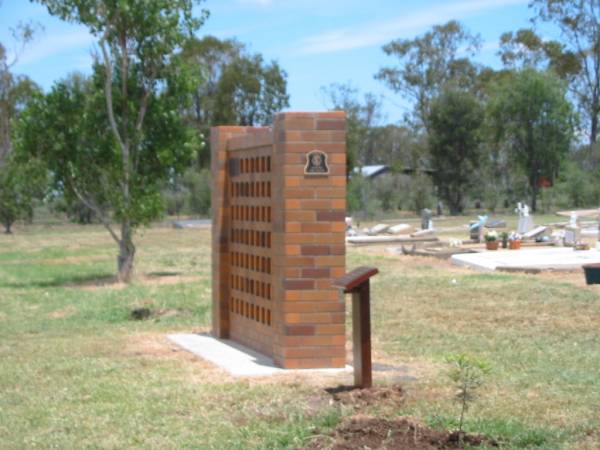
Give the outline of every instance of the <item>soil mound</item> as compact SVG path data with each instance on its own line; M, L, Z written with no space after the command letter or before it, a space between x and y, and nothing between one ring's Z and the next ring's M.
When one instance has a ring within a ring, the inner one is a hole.
M332 396L333 401L349 406L352 406L358 409L373 405L385 403L397 404L398 405L404 401L404 390L398 385L387 387L374 387L366 389L360 389L353 386L339 386L335 388L324 389Z
M460 435L456 432L442 432L431 429L414 418L404 417L393 420L388 420L358 415L347 418L336 428L331 436L317 438L304 449L309 450L323 449L342 450L367 449L412 450L424 450L455 449L485 445L489 447L496 447L496 443L482 436L463 433Z

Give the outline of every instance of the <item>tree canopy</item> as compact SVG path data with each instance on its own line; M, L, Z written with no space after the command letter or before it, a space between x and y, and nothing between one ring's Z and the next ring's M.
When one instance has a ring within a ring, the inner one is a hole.
M589 138L590 148L598 141L600 113L600 5L598 0L530 0L530 6L535 11L534 22L539 23L548 22L560 27L562 41L558 45L562 51L558 52L552 60L572 60L569 81L569 86L575 98L580 113L585 121L584 129Z
M431 103L429 148L433 170L433 181L438 191L438 195L448 204L451 214L457 214L462 212L464 208L464 197L466 189L475 183L481 155L481 148L480 144L482 139L480 128L484 119L483 108L473 94L448 85L441 94Z
M94 67L94 75L91 84L59 83L46 99L40 100L24 122L24 148L31 152L38 152L48 163L57 165L60 160L64 167L55 167L60 185L94 210L119 247L118 268L120 281L128 281L132 274L135 251L133 235L137 227L156 217L159 211L160 195L157 184L186 164L197 146L191 133L185 128L178 112L181 104L185 104L195 80L175 56L195 30L199 28L207 14L204 10L199 17L194 16L193 5L201 2L190 0L122 0L116 1L88 0L35 0L47 7L50 13L68 21L82 24L97 38L100 52ZM36 120L48 118L48 111L56 113L54 120L43 122L56 131L56 140L50 145L37 141L38 148L27 143L35 138ZM109 211L121 227L118 231L113 228ZM60 128L61 121L66 130Z
M525 69L515 74L513 78L499 83L493 96L488 105L488 111L493 137L496 142L503 141L513 162L512 167L521 169L527 178L530 194L531 207L535 212L537 205L537 199L542 179L552 181L557 176L562 163L569 150L573 132L573 119L572 108L566 97L566 85L553 74L540 72L530 69Z
M234 39L220 40L210 35L201 39L193 38L186 43L181 56L199 77L201 82L195 88L192 114L195 120L200 126L231 125L266 125L272 123L273 114L290 105L287 92L287 75L275 61L265 62L261 54L251 54L243 44Z
M414 116L416 121L415 125L429 130L429 113L431 100L439 94L446 83L452 82L463 88L469 87L475 83L477 68L469 58L480 48L480 37L470 34L458 21L450 21L445 24L435 26L429 31L411 40L405 39L394 40L383 47L385 53L398 59L398 66L383 67L376 75L376 79L381 80L396 92L404 95L414 102Z

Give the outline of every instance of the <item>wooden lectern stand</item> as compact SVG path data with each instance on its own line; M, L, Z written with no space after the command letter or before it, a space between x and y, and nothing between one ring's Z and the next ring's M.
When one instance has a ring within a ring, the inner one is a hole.
M353 358L355 386L362 388L370 388L372 384L371 334L370 325L370 286L369 279L378 273L378 269L370 267L360 267L348 273L334 282L332 286L343 289L344 294L348 293L352 293L353 341Z

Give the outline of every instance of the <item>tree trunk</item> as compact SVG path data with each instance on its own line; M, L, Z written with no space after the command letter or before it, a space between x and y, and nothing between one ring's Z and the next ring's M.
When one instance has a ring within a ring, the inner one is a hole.
M136 250L133 242L131 226L127 223L123 223L121 229L121 239L119 243L118 270L118 278L120 282L129 283L133 274L134 259Z
M12 232L11 227L13 222L10 220L5 220L3 223L3 224L5 228L5 234L12 234Z
M456 192L448 194L447 199L450 215L454 216L462 214L463 210L462 200L462 196L460 192Z
M590 152L593 152L593 146L596 141L598 130L598 115L594 112L592 113L591 122L590 143Z
M537 212L537 199L538 189L534 187L532 187L531 202L531 208L532 212Z

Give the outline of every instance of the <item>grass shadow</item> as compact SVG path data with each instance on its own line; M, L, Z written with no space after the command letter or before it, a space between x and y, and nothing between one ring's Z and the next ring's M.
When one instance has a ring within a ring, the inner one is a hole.
M114 274L102 273L103 274L95 273L96 274L78 275L61 275L49 280L32 281L24 282L12 282L4 283L0 282L0 287L7 288L14 288L18 289L25 288L38 288L61 287L97 287L105 286L117 283L117 279Z
M156 272L151 272L147 274L147 277L152 278L170 277L183 275L183 272L177 271L154 271Z

